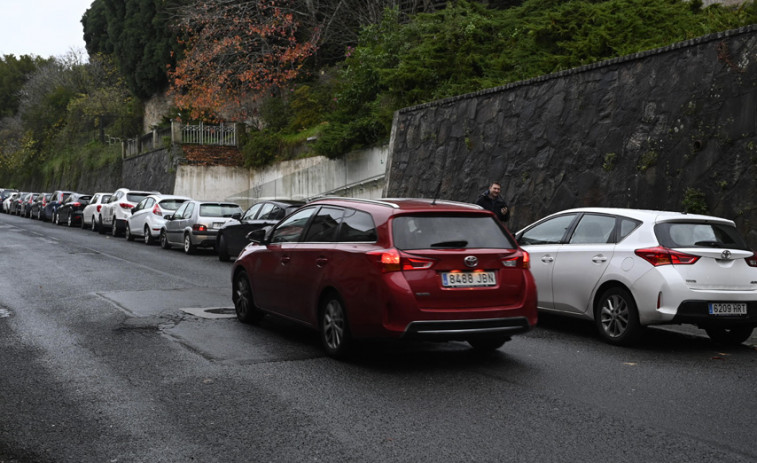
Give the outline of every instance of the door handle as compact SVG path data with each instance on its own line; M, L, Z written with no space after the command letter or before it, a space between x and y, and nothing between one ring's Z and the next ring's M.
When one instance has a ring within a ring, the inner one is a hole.
M291 259L291 257L287 255L283 256L282 255L281 261L282 265L286 265L286 264L290 263Z
M607 261L607 259L605 256L601 255L597 255L592 258L592 261L595 263L603 263Z
M328 262L328 258L324 257L317 257L315 261L317 267L319 268L323 268Z
M541 261L545 263L550 263L554 261L554 259L553 257L549 255L546 255L541 257Z

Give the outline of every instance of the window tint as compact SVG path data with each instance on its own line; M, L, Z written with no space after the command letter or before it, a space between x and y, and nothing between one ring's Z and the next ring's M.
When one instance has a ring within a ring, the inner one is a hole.
M341 209L326 207L322 207L313 219L303 240L307 242L333 242L336 236L336 232L343 214L343 210Z
M398 216L392 222L392 230L395 247L403 249L484 248L512 249L516 247L494 218L490 216L442 216L425 215L421 216Z
M219 217L228 218L232 217L236 213L242 214L242 210L240 206L233 204L201 204L200 206L199 215L205 217Z
M661 245L669 248L690 247L725 247L748 250L749 249L744 240L738 232L735 227L723 224L703 223L661 223L654 226L654 231Z
M253 220L258 211L262 208L263 205L264 204L260 203L255 205L248 209L242 218L242 220Z
M616 220L614 216L597 215L591 214L586 214L580 220L569 241L570 244L599 244L608 243L614 229Z
M537 225L523 233L519 240L520 244L525 245L553 244L557 244L561 243L567 229L569 228L576 216L575 214L568 214L552 218Z
M182 204L187 201L183 199L167 199L166 200L162 200L159 204L161 208L165 211L170 211L177 210Z
M370 214L360 211L347 209L344 214L343 221L338 233L337 241L342 242L374 242L378 239L374 223Z
M265 203L261 209L257 217L257 220L268 220L268 216L269 212L273 209L273 204L269 203Z
M147 195L146 193L133 193L131 192L126 194L126 198L128 201L136 203L144 199Z
M314 213L316 209L315 207L311 207L299 211L281 223L274 231L271 239L271 243L290 242L298 241L309 219Z
M278 206L274 205L273 209L268 213L267 218L269 220L279 220L283 218L285 216L284 211L285 210Z

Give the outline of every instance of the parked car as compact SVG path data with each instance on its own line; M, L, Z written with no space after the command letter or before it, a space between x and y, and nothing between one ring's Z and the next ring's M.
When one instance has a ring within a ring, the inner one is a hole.
M31 206L41 193L27 193L20 201L18 208L16 211L17 215L25 217L30 217Z
M19 215L22 208L22 204L24 199L30 192L20 192L8 203L8 214Z
M6 198L7 199L13 192L17 192L19 190L8 188L3 188L5 189L0 189L0 212L6 212L4 207L3 204Z
M191 198L183 196L167 195L149 195L142 200L132 209L131 214L127 221L125 232L125 237L130 241L137 237L141 237L148 246L156 242L165 223L164 216L173 214L184 202L191 200Z
M57 190L53 192L49 200L45 206L44 211L40 216L41 220L45 221L49 220L55 222L56 220L56 213L61 204L74 192L72 191Z
M10 213L10 206L13 201L19 196L20 192L14 191L6 190L7 196L4 191L3 197L2 210L6 213Z
M112 194L108 193L99 192L94 194L88 203L84 208L82 212L82 219L81 224L82 228L89 228L93 231L98 231L98 220L102 206L109 200Z
M172 245L183 246L184 253L193 254L199 248L215 247L218 230L231 220L234 215L243 213L241 207L235 203L196 201L184 202L174 214L165 216L165 223L160 232L160 245L165 249L170 249Z
M275 225L279 221L289 214L306 203L303 201L279 200L258 202L246 210L241 217L235 217L236 220L229 222L218 231L216 250L221 261L228 261L232 256L236 258L244 247L249 243L247 236L249 232L263 227Z
M131 209L138 203L147 196L153 194L160 194L156 191L137 191L126 188L118 188L101 209L98 218L98 230L102 235L106 230L110 230L113 236L119 236L126 227L127 220L131 213Z
M349 199L325 199L310 203L287 217L274 227L251 232L252 243L243 250L232 267L232 296L238 320L254 324L265 314L273 314L298 321L319 331L324 350L331 356L342 357L348 353L354 338L415 338L441 341L462 340L479 350L498 349L514 335L530 330L537 322L536 287L529 270L529 257L491 212L474 205L442 201L403 199L378 201Z
M29 214L31 218L35 218L41 221L44 210L47 203L50 199L53 193L40 193L31 205Z
M70 195L58 209L55 215L55 223L59 225L65 223L68 227L79 226L82 222L82 216L83 210L92 198L92 195L74 193Z
M534 263L531 270L537 283L540 310L593 320L602 338L611 344L628 345L637 340L646 325L693 323L704 329L713 341L736 345L749 338L757 321L757 257L748 247L732 221L716 217L674 212L602 208L578 208L553 214L521 230L516 235L521 246L531 254Z

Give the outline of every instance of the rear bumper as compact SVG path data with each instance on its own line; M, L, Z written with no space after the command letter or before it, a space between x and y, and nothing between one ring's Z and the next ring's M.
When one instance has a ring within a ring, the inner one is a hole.
M708 303L714 301L689 300L681 303L678 307L676 314L673 318L672 323L688 323L697 325L702 327L707 326L753 326L757 327L757 301L746 302L747 306L747 315L732 315L724 316L720 315L716 316L708 313ZM743 301L733 301L736 302L745 302Z
M411 322L402 336L405 339L420 339L444 341L449 340L465 340L479 336L499 335L510 336L530 331L531 327L526 317L509 317L505 318L466 320L451 320L419 321Z

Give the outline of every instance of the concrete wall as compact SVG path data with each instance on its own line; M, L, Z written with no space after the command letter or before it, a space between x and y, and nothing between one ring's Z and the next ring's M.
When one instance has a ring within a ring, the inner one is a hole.
M333 160L323 157L314 157L284 162L262 169L252 169L216 166L209 167L181 165L177 169L174 193L205 200L227 200L236 202L245 207L256 200L276 198L306 199L324 195L334 195L365 198L381 197L385 183L384 179L388 153L386 148L376 148L350 153L342 159Z
M620 58L501 87L400 110L395 114L390 149L387 196L432 196L441 179L441 197L470 202L494 180L502 180L504 197L512 204L511 228L515 230L547 214L575 206L604 206L680 210L695 202L712 214L734 219L753 247L757 248L757 30L757 25L704 37L656 50Z

